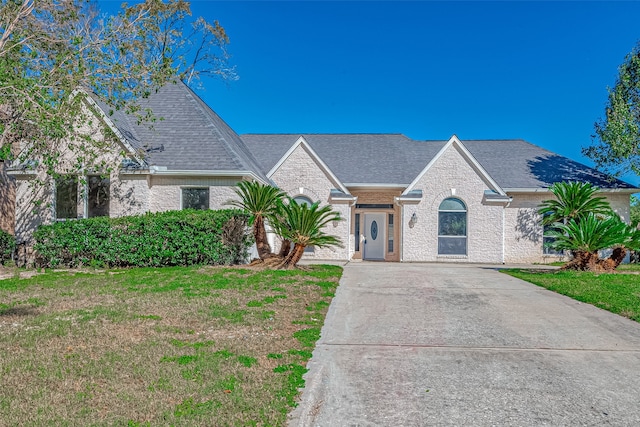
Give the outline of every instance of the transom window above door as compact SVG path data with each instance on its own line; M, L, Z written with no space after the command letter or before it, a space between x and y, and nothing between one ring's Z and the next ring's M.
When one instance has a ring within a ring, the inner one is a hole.
M438 255L467 255L467 209L465 204L460 199L454 198L447 198L440 203L438 214Z

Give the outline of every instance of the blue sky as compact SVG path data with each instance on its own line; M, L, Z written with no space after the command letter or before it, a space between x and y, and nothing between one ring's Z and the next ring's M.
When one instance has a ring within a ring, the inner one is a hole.
M590 142L594 122L603 115L608 86L614 85L617 67L640 38L640 2L531 2L433 1L377 2L352 1L298 2L193 1L192 13L220 22L230 37L229 51L240 79L232 82L206 81L199 95L239 133L402 133L414 139L448 139L453 133L463 140L521 138L589 165L593 164L579 151ZM625 177L634 184L640 184L638 177Z

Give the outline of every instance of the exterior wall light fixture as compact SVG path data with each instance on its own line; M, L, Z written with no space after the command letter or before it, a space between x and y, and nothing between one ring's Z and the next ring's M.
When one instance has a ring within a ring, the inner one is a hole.
M416 213L414 212L411 217L410 221L409 222L409 227L412 228L413 228L416 223L418 222L418 218Z

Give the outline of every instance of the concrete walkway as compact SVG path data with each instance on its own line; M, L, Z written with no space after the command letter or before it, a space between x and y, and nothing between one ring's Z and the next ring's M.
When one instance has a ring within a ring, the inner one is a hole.
M292 414L290 426L332 426L516 425L521 426L544 425L640 425L640 324L559 295L503 274L490 267L432 264L366 263L348 263L311 361L299 407Z

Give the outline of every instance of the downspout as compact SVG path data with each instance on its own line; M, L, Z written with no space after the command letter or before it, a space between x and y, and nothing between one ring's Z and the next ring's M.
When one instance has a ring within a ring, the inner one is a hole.
M502 215L502 262L503 266L505 263L505 259L506 241L505 242L506 236L506 210L510 205L511 201L512 203L513 198L511 197L505 205L504 204Z
M351 222L352 215L351 208L350 204L347 204L349 210L348 213L347 226L348 224L348 231L347 236L350 236L351 228L352 220ZM351 240L352 239L348 238L347 251L347 255L346 259L347 263L350 259L351 255Z
M399 206L401 208L400 215L400 221L401 225L400 229L401 233L398 244L399 244L400 258L400 262L404 262L404 244L403 246L405 229L404 212L404 205L400 203L399 202L398 197L394 198L395 204Z
M354 215L353 208L356 204L357 202L357 197L354 197L354 198L352 203L348 203L349 210L348 214L348 231L347 236L349 237L351 233L352 228L351 227L352 223L351 218L352 220L352 215ZM352 247L350 238L348 238L348 244L347 261L348 263L351 259L353 255L351 253L351 249ZM355 235L355 229L354 231L354 240L359 238L360 237Z
M505 233L506 229L505 225L506 217L506 206L503 206L502 217L502 251L501 262L504 266L505 262Z
M405 231L404 210L404 205L400 205L401 211L401 232L400 245L400 262L404 262L404 245Z

